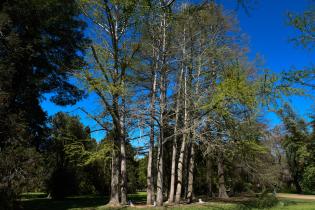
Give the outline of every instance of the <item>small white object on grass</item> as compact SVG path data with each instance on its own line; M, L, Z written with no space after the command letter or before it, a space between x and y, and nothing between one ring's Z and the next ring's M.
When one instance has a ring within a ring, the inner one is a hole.
M154 201L153 207L156 207L156 201Z
M136 206L131 202L133 201L129 201L129 206L134 207Z
M199 199L199 203L206 203L203 201L201 200L203 199Z

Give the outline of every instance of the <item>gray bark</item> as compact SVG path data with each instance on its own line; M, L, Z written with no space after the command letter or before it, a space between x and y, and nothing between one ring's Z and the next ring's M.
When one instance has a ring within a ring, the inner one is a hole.
M167 90L166 83L167 64L166 61L166 27L167 29L166 22L166 11L164 11L163 14L163 18L161 22L161 26L163 35L162 40L162 46L161 67L160 92L160 135L158 149L158 162L157 183L157 206L163 206L163 153L164 133L166 117L166 88Z
M212 163L210 159L208 158L206 162L207 174L207 192L209 197L212 197L213 190L212 189Z
M219 196L217 197L222 198L228 198L229 196L227 194L225 184L224 167L224 160L222 156L220 155L218 158L218 168L219 184Z
M161 91L160 110L160 135L158 149L158 163L157 182L157 201L156 201L158 206L162 206L163 204L163 146L164 136L165 118L166 98L166 89L165 85L166 83L165 72L162 72L160 86Z
M175 115L174 136L172 151L172 157L171 176L171 181L170 185L169 200L168 198L169 203L173 203L174 201L175 188L176 170L176 165L177 147L177 140L178 124L179 116L180 102L180 98L181 86L183 74L183 69L182 67L180 74L178 82L178 86L179 86L177 93L177 97Z
M194 165L195 165L194 161L195 153L195 149L194 142L192 142L191 145L191 152L189 162L189 166L188 173L189 171L188 180L188 190L187 197L188 203L191 203L193 199L193 188L194 172Z
M114 148L112 155L112 162L111 179L111 194L109 204L111 206L120 206L119 199L119 161L119 155L116 153L119 153Z
M125 140L123 137L121 144L121 204L123 205L127 205L127 177L126 160L126 151L125 144Z
M125 114L125 98L123 95L122 100L122 110L120 122L121 136L121 149L120 147L121 153L121 204L123 205L127 205L127 175L126 156L126 143L125 132L126 134L125 122L126 118Z
M181 199L182 190L183 182L184 156L185 158L186 147L188 135L187 136L188 123L188 119L187 100L187 72L185 72L184 87L184 129L182 142L180 152L177 169L177 185L175 199L175 203L179 203Z
M156 97L155 99L156 91L156 84L157 76L154 70L152 76L153 80L151 93L150 110L150 133L149 152L148 156L147 175L147 205L152 205L154 200L154 188L153 177L152 166L153 157L154 137L154 125L155 107L155 103Z

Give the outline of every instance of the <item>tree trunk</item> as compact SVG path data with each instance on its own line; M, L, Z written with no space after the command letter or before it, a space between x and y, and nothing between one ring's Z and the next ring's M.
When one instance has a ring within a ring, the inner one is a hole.
M109 204L111 206L120 206L119 197L119 159L119 155L117 154L116 147L113 151L112 156L112 162L111 179L111 192Z
M187 139L188 135L186 130L188 129L188 122L187 117L188 119L187 100L187 74L185 71L184 86L184 127L183 138L178 162L177 173L177 186L176 190L175 203L179 203L181 199L182 190L183 182L183 170L186 147Z
M176 105L175 116L174 134L174 138L172 152L172 158L171 175L171 179L169 197L168 202L171 203L175 202L174 201L175 189L176 170L176 165L177 147L177 141L178 123L179 118L180 100L181 86L183 74L183 69L182 67L179 78L178 83L179 88L178 88Z
M123 195L120 186L119 179L121 174L121 170L124 170L124 176L126 176L126 161L123 166L122 161L122 155L125 161L126 159L125 156L126 156L125 151L124 129L124 124L123 120L124 114L120 108L121 108L119 104L119 96L118 94L114 94L112 100L112 113L111 113L114 125L115 136L114 141L114 146L112 156L112 163L111 186L111 195L109 203L110 206L118 206L120 205L119 200L119 195ZM123 184L126 184L125 179ZM122 180L126 178L126 177L122 178L121 176ZM121 151L122 148L124 151Z
M177 166L177 184L175 198L175 203L179 203L181 199L182 190L183 182L183 176L184 162L186 146L186 141L187 137L186 130L188 126L187 117L188 113L187 112L187 75L185 63L186 55L186 29L184 26L183 33L183 40L182 59L183 57L182 66L182 71L184 75L184 132L182 132L182 142L179 156Z
M194 163L195 165L194 161L195 153L194 142L192 142L191 145L191 152L189 162L189 166L188 173L189 171L188 180L188 190L187 197L188 203L191 203L193 199L193 187L194 171Z
M126 153L125 142L124 139L121 143L121 204L123 205L127 205L127 180L126 163Z
M182 188L183 176L183 170L184 160L186 145L186 136L187 136L184 132L183 137L183 138L181 146L180 154L178 162L177 171L177 185L175 199L175 203L179 203L181 199Z
M195 92L192 96L193 90L193 71L194 55L196 55L194 52L194 44L193 37L194 36L190 35L190 59L191 67L189 67L188 76L188 83L187 85L189 90L187 91L190 93L188 101L189 101L188 106L188 110L192 110L188 116L188 121L190 125L190 156L188 164L188 179L187 196L187 200L190 204L191 203L193 199L193 185L194 177L195 155L195 143L197 140L197 126L198 122L197 119L198 115L197 108L194 103L189 102L193 99L198 100L199 94L199 79L201 71L201 62L200 55L198 61L197 80L195 88ZM185 97L188 97L188 93L187 96ZM201 49L201 44L200 47ZM192 125L190 124L193 123Z
M160 110L160 135L158 149L158 162L157 181L157 206L162 206L163 204L163 156L163 143L164 139L165 115L166 99L165 101L166 95L165 86L166 80L165 76L165 72L162 72L160 86L161 91Z
M121 135L120 139L122 140L120 141L121 147L121 189L121 204L123 205L127 205L127 174L126 155L126 140L125 135L126 131L125 124L126 117L125 108L125 98L123 95L122 100L122 106L120 123L120 127L121 131L120 130Z
M229 196L227 194L225 184L224 167L224 160L221 154L218 158L218 169L219 185L219 196L217 197L222 198L228 198Z
M147 175L147 205L152 205L154 200L154 186L152 168L153 155L154 139L154 125L155 107L155 103L156 97L155 99L156 91L156 84L157 76L155 72L156 71L153 71L152 76L153 80L151 93L150 110L150 135L149 152L148 156Z
M175 186L176 167L176 159L177 149L176 140L176 136L175 134L173 145L172 153L172 157L171 174L171 181L170 186L169 197L168 201L169 203L173 203L174 202ZM175 124L175 128L174 132L177 132L176 126Z
M299 176L297 175L295 175L293 179L293 182L295 186L297 194L298 193L302 193L302 189L300 184L299 181Z
M212 197L212 192L213 194L212 187L212 163L210 159L208 158L206 163L207 173L207 193L209 197Z
M164 137L164 133L166 117L166 91L167 87L166 76L167 71L166 52L166 27L167 29L166 20L166 11L164 11L163 14L163 18L161 22L161 27L163 32L162 41L162 45L161 68L160 92L160 134L158 152L158 163L157 184L157 206L163 206L163 177L164 179L163 172L163 151Z
M163 145L161 138L162 139L160 136L160 140L158 150L158 164L157 181L157 197L156 202L157 206L163 206ZM164 135L163 134L162 130L160 135Z

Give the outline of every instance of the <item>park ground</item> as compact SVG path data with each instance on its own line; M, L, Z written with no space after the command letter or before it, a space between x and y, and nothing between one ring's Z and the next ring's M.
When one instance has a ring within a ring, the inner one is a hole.
M24 210L105 210L110 209L103 205L107 202L106 197L93 195L85 196L80 196L70 197L62 201L58 201L47 199L45 194L39 193L30 193L22 195L21 204ZM153 209L164 210L168 209L173 210L203 210L207 209L212 210L242 210L257 209L250 205L250 198L246 197L238 197L225 200L210 200L202 204L197 203L191 204L172 206L166 206L161 208L145 207L146 193L140 193L129 195L129 199L133 201L135 207L128 207L120 208L125 210L140 209L144 210ZM315 195L300 195L279 193L277 196L279 200L278 205L267 209L274 210L315 210Z

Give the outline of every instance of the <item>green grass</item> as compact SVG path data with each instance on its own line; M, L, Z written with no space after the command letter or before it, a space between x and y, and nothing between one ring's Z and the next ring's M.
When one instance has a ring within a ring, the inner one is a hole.
M280 199L280 201L278 205L275 207L271 209L274 210L315 210L315 201L304 200L290 199L291 200L285 199Z
M21 199L30 199L43 198L47 197L47 193L39 192L27 192L29 193L24 193L21 195Z
M110 209L104 206L108 201L108 198L101 196L92 195L82 196L69 197L64 200L60 201L50 200L52 199L42 198L47 195L41 193L28 193L22 195L22 204L25 210L106 210ZM251 208L245 203L237 203L219 202L211 202L201 205L197 204L174 206L175 207L152 208L139 208L145 210L153 209L162 210L170 209L168 210L207 210L205 209L214 210L248 210L250 209L255 210L255 208ZM281 199L278 205L269 210L315 210L315 201L293 200ZM146 197L146 193L138 193L127 196L129 199L133 201L134 204L145 203ZM138 208L121 208L127 210L133 210Z

